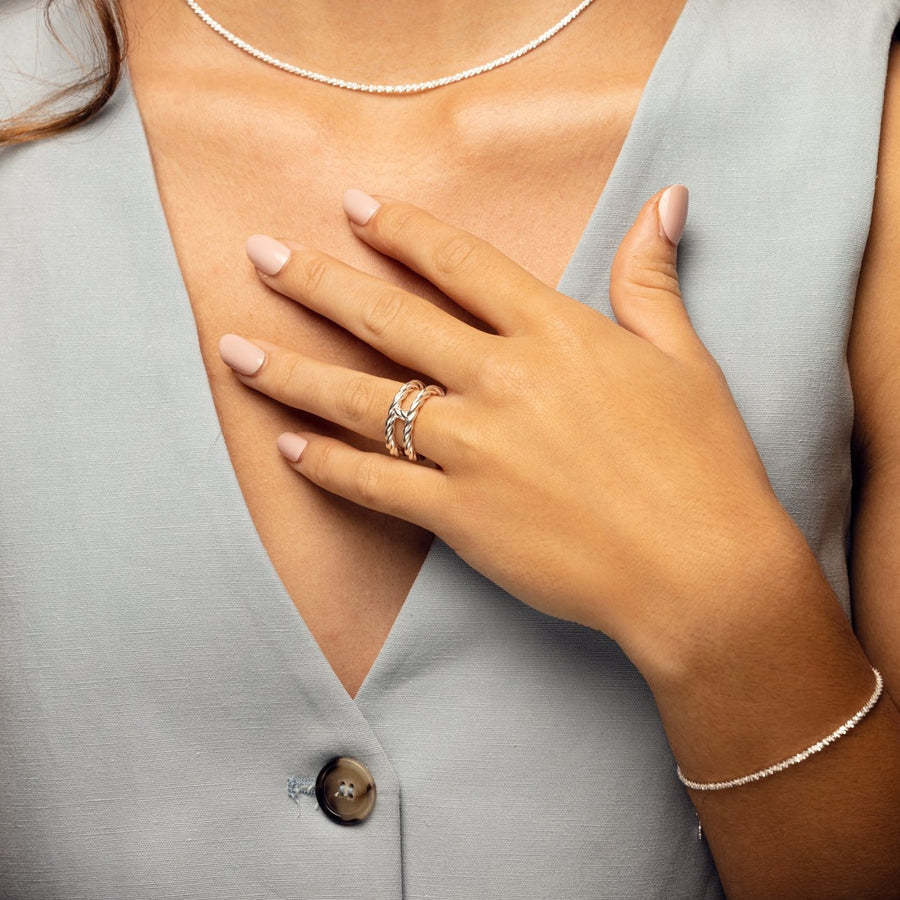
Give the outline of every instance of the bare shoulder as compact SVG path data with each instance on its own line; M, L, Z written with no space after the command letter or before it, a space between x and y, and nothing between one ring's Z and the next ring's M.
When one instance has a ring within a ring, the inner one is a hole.
M900 697L900 494L900 296L900 45L894 44L889 63L873 219L858 290L848 354L855 404L854 453L855 457L854 512L851 570L855 629L870 657L883 671L894 696Z

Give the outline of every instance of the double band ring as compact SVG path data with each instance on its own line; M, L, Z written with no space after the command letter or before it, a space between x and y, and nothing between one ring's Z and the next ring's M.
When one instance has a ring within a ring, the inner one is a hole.
M403 385L394 396L389 408L384 431L386 448L393 457L398 457L402 454L411 461L418 461L422 459L415 451L412 437L415 420L423 404L432 396L444 396L444 389L434 385L426 385L417 379ZM398 442L397 437L398 423L402 423ZM404 403L412 395L412 399L408 406L404 407Z

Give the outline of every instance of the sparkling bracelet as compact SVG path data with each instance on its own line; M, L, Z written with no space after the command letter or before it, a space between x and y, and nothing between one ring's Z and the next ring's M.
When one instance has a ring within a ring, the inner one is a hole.
M879 671L873 667L876 683L874 691L863 707L847 721L826 737L787 759L768 767L744 776L725 781L713 782L695 782L685 777L680 767L676 767L677 776L684 785L693 790L700 791L709 791L722 790L741 786L758 781L798 764L818 753L853 729L875 706L883 691L883 678Z

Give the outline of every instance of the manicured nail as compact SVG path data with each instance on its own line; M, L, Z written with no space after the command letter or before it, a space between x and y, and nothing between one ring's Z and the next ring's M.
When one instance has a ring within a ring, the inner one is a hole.
M265 351L243 338L232 334L226 334L220 339L219 348L220 356L227 365L237 373L247 376L255 375L259 371L266 359Z
M379 208L381 204L369 195L357 189L350 189L343 195L343 208L347 216L355 223L361 226L366 225Z
M303 453L309 442L295 433L283 433L278 438L276 443L279 451L288 461L295 463L299 461Z
M677 184L668 188L660 198L658 206L660 225L663 232L673 245L678 245L684 229L688 211L689 194L688 189L683 185Z
M290 256L290 249L283 244L265 235L253 235L246 241L246 252L250 260L259 271L270 276L275 276L283 269Z

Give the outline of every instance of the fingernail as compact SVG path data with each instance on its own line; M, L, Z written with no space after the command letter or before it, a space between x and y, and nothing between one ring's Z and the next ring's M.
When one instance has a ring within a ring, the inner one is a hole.
M222 360L237 373L247 376L251 376L257 373L265 362L266 356L264 351L244 338L231 334L227 334L220 339L219 350Z
M659 199L658 209L660 224L663 234L670 240L673 245L677 246L681 238L684 229L688 211L689 191L684 185L677 184L668 188Z
M303 453L309 442L295 433L283 433L278 438L276 443L279 451L288 461L295 463L299 461Z
M253 235L246 241L246 252L250 260L257 269L266 275L275 276L283 269L290 256L290 249L282 243L264 235Z
M369 195L357 189L350 189L343 195L343 208L347 216L356 224L361 226L366 225L379 208L381 204Z

